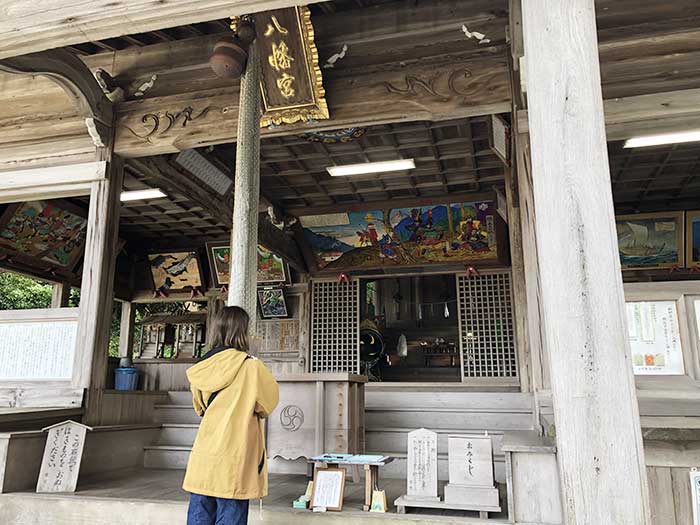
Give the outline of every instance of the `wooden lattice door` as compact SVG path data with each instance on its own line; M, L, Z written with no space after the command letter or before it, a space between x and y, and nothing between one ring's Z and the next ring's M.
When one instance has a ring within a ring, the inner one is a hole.
M339 372L360 373L359 347L359 282L355 279L348 281L314 279L312 283L311 349L311 372Z
M462 360L462 379L475 378L517 378L518 370L516 354L511 283L511 276L509 271L482 272L479 276L457 275L457 292L459 307L460 340Z

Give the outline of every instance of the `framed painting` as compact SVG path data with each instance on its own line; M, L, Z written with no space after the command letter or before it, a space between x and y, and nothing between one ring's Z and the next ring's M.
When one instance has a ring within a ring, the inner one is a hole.
M163 252L148 255L148 258L154 289L161 292L177 291L198 289L202 289L202 279L199 259L196 251L179 251L175 252Z
M634 269L667 268L683 266L684 262L684 223L683 212L665 212L663 213L653 213L616 216L616 222L618 243L621 265L623 269Z
M283 289L279 288L262 288L258 290L258 298L261 311L262 317L266 319L277 318L284 318L288 317L288 312Z
M258 283L264 284L286 282L289 274L287 266L283 259L269 251L262 246L258 245ZM230 247L226 242L220 243L207 243L206 245L212 279L214 288L229 284L230 280Z
M686 243L685 247L686 251L686 267L700 267L700 211L688 211L686 214Z
M319 270L340 271L359 269L373 269L397 266L420 266L433 263L439 264L490 261L498 261L497 239L495 221L497 214L493 200L444 204L438 204L326 215L301 217L304 234L315 257Z
M69 270L74 267L83 254L87 228L87 212L76 206L58 204L53 201L32 201L9 205L0 218L0 247L23 256Z

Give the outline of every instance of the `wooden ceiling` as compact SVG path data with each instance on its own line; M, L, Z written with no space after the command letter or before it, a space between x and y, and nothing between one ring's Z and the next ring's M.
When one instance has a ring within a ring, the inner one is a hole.
M209 35L216 35L230 32L229 25L230 19L221 19L204 22L189 24L147 32L72 45L66 48L80 56L88 56L108 52L112 52L134 47L143 47L164 42L171 42ZM332 14L356 9L380 6L386 4L396 3L395 0L336 0L309 5L313 15Z
M319 212L339 206L354 206L395 199L439 199L468 192L486 191L504 183L504 163L489 149L485 117L451 121L399 123L360 128L357 138L345 143L325 143L310 140L306 135L265 138L261 144L261 194L264 200L291 214ZM122 203L121 234L123 238L148 242L163 242L180 238L201 239L227 237L231 195L222 196L217 204L212 191L192 187L193 176L175 162L175 155L164 155L145 159L129 159L126 164L125 191L159 187L167 194L167 198ZM347 177L331 177L325 169L330 166L395 159L412 158L416 165L416 170ZM233 167L235 163L235 144L199 149L212 162L233 179ZM223 201L228 203L227 210L221 210Z
M609 143L610 167L614 202L617 213L628 213L700 209L700 143L675 144L652 147L623 149L624 142Z

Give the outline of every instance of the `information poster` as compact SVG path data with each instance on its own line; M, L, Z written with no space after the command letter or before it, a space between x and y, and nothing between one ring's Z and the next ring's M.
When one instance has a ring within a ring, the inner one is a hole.
M677 308L675 301L649 301L645 302L630 302L626 304L628 332L635 375L680 375L684 374L683 356L681 346Z
M77 320L46 320L48 321L14 322L0 322L0 381L23 380L70 380L72 376L77 333Z

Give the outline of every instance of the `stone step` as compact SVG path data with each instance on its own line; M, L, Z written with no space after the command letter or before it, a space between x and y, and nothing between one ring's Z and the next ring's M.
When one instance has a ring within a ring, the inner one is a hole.
M365 409L365 425L368 430L387 427L410 428L414 429L421 428L460 430L462 432L481 431L488 429L501 431L516 430L532 430L533 422L532 415L529 411L516 413L508 411L498 412L491 410L486 410L431 408L416 409L412 408L369 408Z
M191 404L182 405L166 404L154 405L154 418L157 423L166 424L172 423L177 424L199 424L201 419L194 411Z
M192 394L188 389L187 391L168 391L168 403L176 405L192 405Z
M191 446L175 445L153 445L144 447L144 468L149 469L186 469L191 450Z
M158 437L156 444L159 445L169 445L192 446L194 442L199 426L198 424L187 424L167 423L163 425Z
M480 392L462 391L458 385L447 390L443 388L413 389L402 388L398 391L394 390L395 386L377 386L373 385L365 388L365 406L370 409L389 409L402 407L420 409L450 409L501 412L532 412L533 406L533 397L530 393L508 392Z

